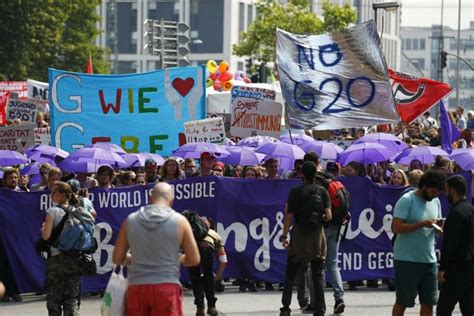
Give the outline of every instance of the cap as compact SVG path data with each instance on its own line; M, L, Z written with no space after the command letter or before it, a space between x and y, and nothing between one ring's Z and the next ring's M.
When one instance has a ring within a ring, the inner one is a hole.
M72 192L78 192L81 187L80 182L78 180L74 179L71 179L66 182L70 185Z
M215 168L213 167L217 166L223 169L225 168L225 164L219 161L217 161L212 164L212 168Z
M215 158L214 154L207 152L202 152L200 158L203 159L210 158L214 159Z
M155 160L151 158L147 158L149 159L146 159L145 164L145 168L149 167L150 166L156 166L157 164Z

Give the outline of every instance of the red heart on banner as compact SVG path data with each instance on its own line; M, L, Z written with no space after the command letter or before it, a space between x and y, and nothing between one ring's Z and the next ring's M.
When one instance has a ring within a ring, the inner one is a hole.
M194 86L194 82L193 78L188 78L184 80L180 78L178 78L173 80L172 85L184 98Z

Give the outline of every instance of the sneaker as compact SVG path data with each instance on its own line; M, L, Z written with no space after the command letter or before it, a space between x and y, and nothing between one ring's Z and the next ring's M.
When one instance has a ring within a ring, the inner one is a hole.
M8 295L5 295L1 300L1 302L7 303L5 302L10 302L10 299Z
M302 313L305 314L313 314L315 312L315 308L312 304L308 304L305 308L302 309Z
M241 284L239 287L239 291L241 292L245 292L246 290L246 285L245 284Z
M205 309L203 308L198 308L196 312L196 316L206 316Z
M209 307L207 313L209 315L216 316L221 315L223 314L214 307Z
M284 291L284 284L280 283L279 284L279 291Z
M265 290L269 291L273 291L274 289L273 285L271 283L265 282Z
M249 285L248 289L250 293L251 292L257 292L258 291L255 285Z
M339 314L343 313L345 308L345 304L343 300L341 299L337 299L339 300L336 300L334 308L334 314Z
M282 307L280 310L280 314L278 315L283 316L290 316L291 314L291 309L288 307Z

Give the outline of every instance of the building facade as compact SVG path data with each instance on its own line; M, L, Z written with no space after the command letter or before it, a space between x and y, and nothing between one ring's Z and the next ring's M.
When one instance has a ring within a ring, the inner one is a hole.
M113 62L113 73L130 73L150 71L157 69L160 65L158 57L144 54L144 21L148 19L184 22L190 26L189 36L191 40L189 46L191 52L188 56L191 65L206 63L210 58L218 61L225 60L230 63L231 69L244 70L244 58L232 56L232 45L239 42L240 33L246 30L253 20L256 14L253 0L103 0L101 5L97 9L102 19L99 26L103 31L97 40L97 45L107 47L111 50L111 58Z
M352 5L357 12L357 23L362 23L371 20L377 20L377 29L381 38L381 43L382 47L388 67L394 70L400 70L401 58L400 59L401 49L400 31L401 19L401 0L399 8L391 11L386 11L382 9L378 9L376 13L373 8L373 3L381 3L387 1L379 0L354 0L350 1L344 0L330 0L331 3L339 5L349 4ZM321 16L322 13L322 5L320 0L313 0L313 11Z
M430 78L434 80L446 82L454 89L457 85L456 78L458 57L456 59L457 51L457 30L445 26L442 31L440 25L434 25L431 27L402 27L401 30L403 59L402 58L401 71ZM474 110L474 70L470 68L468 64L459 59L460 65L460 70L459 105L466 109ZM460 53L459 57L466 60L472 66L474 66L474 21L472 21L469 28L460 30ZM441 69L440 52L442 50L448 53L446 67ZM455 91L449 97L449 107L454 108L457 106L456 95Z

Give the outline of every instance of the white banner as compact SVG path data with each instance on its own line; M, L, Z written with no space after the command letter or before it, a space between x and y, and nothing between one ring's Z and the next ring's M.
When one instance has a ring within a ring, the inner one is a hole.
M30 99L34 99L47 101L49 98L49 84L50 83L37 81L30 79L27 80L28 92L28 98Z
M12 150L17 151L23 153L25 149L26 149L35 145L35 136L34 131L35 125L31 124L26 124L24 125L17 125L4 126L0 127L0 150Z
M224 144L226 139L225 128L224 121L222 117L218 117L214 118L211 118L200 120L189 121L184 123L185 132L186 138L187 143L200 142L206 142L218 144Z
M256 135L273 137L278 138L281 130L282 108L282 104L274 101L276 93L272 90L242 86L237 86L232 89L231 132L232 136L243 137L256 136Z

